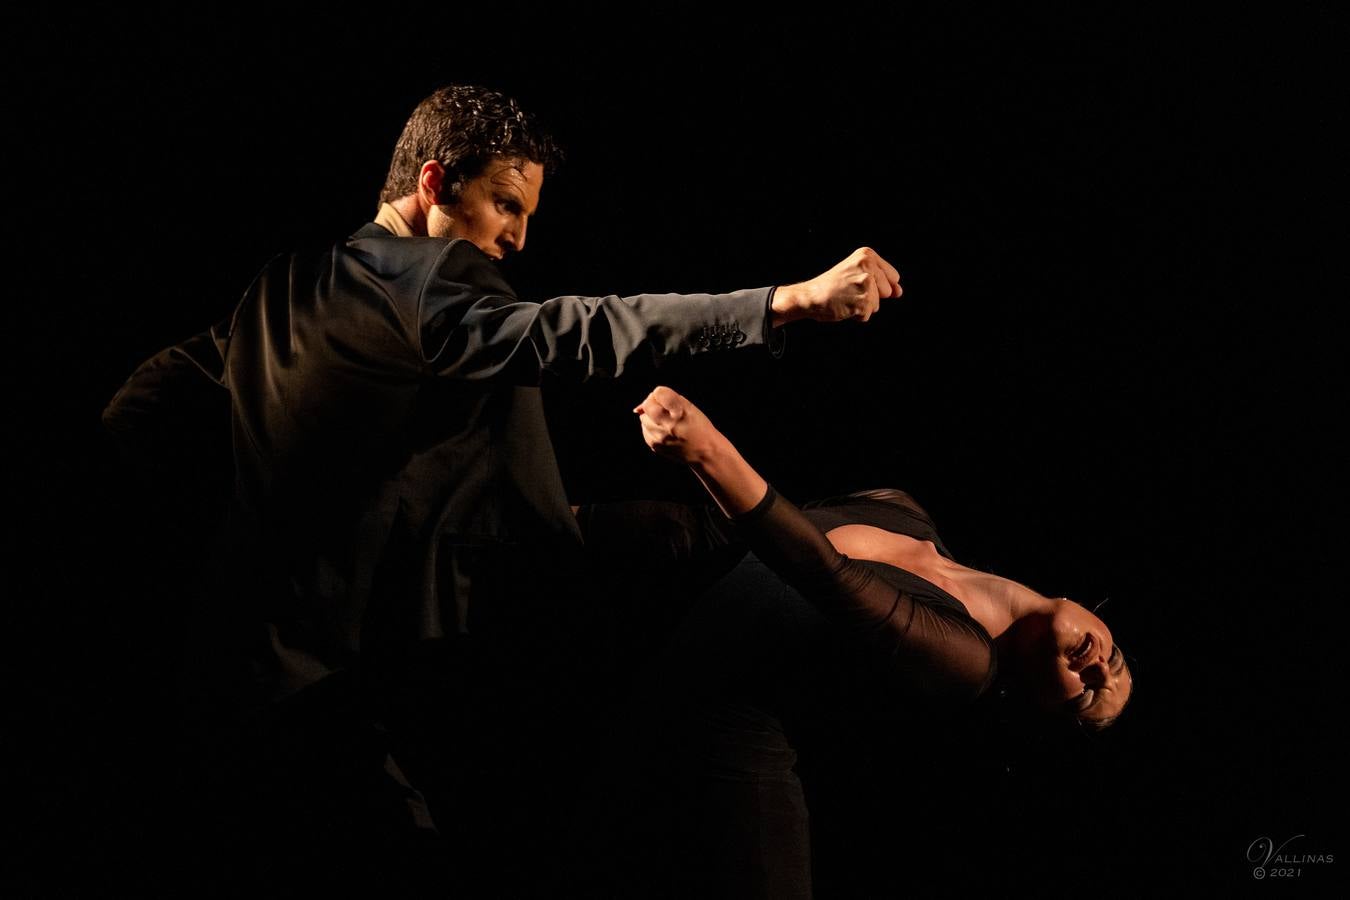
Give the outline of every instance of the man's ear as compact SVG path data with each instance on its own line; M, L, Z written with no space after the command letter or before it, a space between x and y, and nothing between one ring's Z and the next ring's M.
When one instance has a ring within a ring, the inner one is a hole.
M423 163L418 175L417 191L419 206L424 216L430 208L438 204L445 178L445 170L441 163L435 160L430 160Z

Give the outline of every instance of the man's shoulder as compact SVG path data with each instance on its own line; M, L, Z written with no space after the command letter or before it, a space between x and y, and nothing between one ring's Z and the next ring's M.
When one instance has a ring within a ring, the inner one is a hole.
M466 287L477 293L485 293L515 298L515 294L493 260L470 240L433 237L403 237L394 235L379 225L371 222L357 231L338 247L338 256L345 256L349 264L358 266L381 280L414 283L420 288L439 283L457 293Z
M399 237L376 223L372 222L365 225L336 245L335 250L338 254L349 253L374 260L384 260L431 265L448 251L449 245L460 242L430 237Z

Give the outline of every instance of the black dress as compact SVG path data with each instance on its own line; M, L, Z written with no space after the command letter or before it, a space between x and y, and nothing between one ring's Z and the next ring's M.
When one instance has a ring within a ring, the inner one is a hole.
M857 723L897 712L958 713L984 694L995 678L996 660L991 637L955 598L913 573L881 563L850 559L835 551L823 532L843 524L866 524L934 543L950 559L929 517L908 495L898 491L871 491L819 502L803 512L771 490L759 507L730 524L713 514L651 504L591 508L580 519L593 555L629 576L645 576L662 596L644 598L648 609L678 610L679 620L637 680L609 769L623 784L610 787L610 828L617 842L607 859L624 861L615 895L790 898L811 896L811 854L805 797L797 773L796 734L825 723ZM659 622L641 632L650 649ZM716 581L691 602L687 593ZM742 547L752 551L735 563Z

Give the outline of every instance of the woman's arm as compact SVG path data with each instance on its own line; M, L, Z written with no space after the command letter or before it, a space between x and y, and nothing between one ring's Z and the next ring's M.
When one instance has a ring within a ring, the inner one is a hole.
M786 499L776 494L731 444L692 403L668 388L658 387L637 409L648 445L657 453L689 465L721 507L735 522L739 531L755 554L845 630L893 655L893 670L905 685L933 698L963 700L975 697L988 683L994 664L992 640L974 620L949 607L917 597L883 580L871 568L840 554L825 536Z
M702 411L675 391L665 387L656 387L634 412L639 414L645 440L654 452L689 466L725 514L733 519L752 511L764 498L768 489L767 483L749 464L730 441L715 428Z

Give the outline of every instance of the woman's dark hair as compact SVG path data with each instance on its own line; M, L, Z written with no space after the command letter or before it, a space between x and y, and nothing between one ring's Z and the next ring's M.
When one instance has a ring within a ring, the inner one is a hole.
M491 159L518 159L538 163L550 174L562 160L562 154L551 135L513 99L479 86L452 85L439 89L418 104L406 124L395 147L387 177L380 195L380 203L389 202L415 192L422 164L435 159L445 167L448 174L438 202L453 203L466 183L481 174Z

